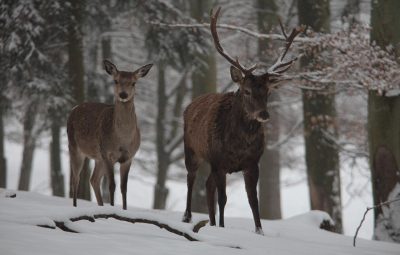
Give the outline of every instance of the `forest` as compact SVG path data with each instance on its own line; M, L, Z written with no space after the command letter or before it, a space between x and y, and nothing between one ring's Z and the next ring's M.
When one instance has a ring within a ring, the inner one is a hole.
M294 39L286 59L298 58L268 97L269 121L263 124L265 147L259 163L258 199L261 219L278 220L311 210L325 211L334 222L333 232L353 236L366 208L371 211L369 232L362 234L363 238L400 243L400 18L400 1L392 0L182 0L92 0L1 0L0 5L0 113L0 187L8 190L31 191L64 198L72 197L70 163L68 154L67 119L72 109L83 102L98 102L114 104L114 82L104 69L103 60L110 60L121 70L132 72L143 65L154 64L147 76L137 82L134 100L141 141L138 153L134 157L128 179L128 206L183 212L186 201L186 185L187 171L185 165L183 112L192 100L207 93L225 93L238 90L229 73L231 64L217 52L210 30L210 11L222 7L217 26L221 44L228 53L247 67L255 65L257 75L266 72L280 57L287 35L292 29L302 26L302 32ZM227 215L251 218L242 174L227 175ZM193 188L192 211L207 214L206 180L211 170L207 163L200 165ZM85 159L80 177L78 199L96 202L89 180L94 167L93 160ZM103 202L110 203L108 177L101 180ZM117 184L116 207L120 207L120 192ZM115 173L118 185L120 171L117 165ZM236 189L241 196L229 196ZM300 186L303 193L295 194Z

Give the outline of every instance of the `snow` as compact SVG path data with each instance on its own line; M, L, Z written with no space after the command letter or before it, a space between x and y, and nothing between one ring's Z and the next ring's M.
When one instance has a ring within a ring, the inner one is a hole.
M365 172L346 169L341 171L343 213L343 219L344 235L353 236L367 206L372 206L371 188L368 176L364 176ZM310 207L307 183L303 172L283 169L281 175L281 200L283 219L310 211ZM152 208L155 178L152 174L142 170L138 164L134 162L129 176L127 201L128 205L148 209ZM47 195L51 195L49 164L48 140L41 138L41 143L35 152L30 190ZM228 182L227 191L228 200L226 206L225 215L229 217L243 217L253 219L241 175L236 181L232 181L237 176L227 175ZM8 171L7 185L8 189L17 189L22 151L22 145L7 140L5 147ZM168 180L166 185L169 191L166 209L171 211L183 211L185 207L187 190L185 181ZM69 192L69 161L65 130L63 130L62 167L65 182L66 192ZM373 230L373 214L369 213L359 233L359 237L371 239ZM116 204L121 207L122 201L118 187L115 196ZM299 145L295 151L289 152L297 155L302 153L299 148L304 149ZM119 188L119 171L116 171L115 181ZM95 200L93 192L91 199ZM367 168L369 163L365 162ZM139 153L144 152L139 149Z
M0 254L97 254L207 254L258 254L265 253L277 255L308 254L379 254L398 254L400 246L397 244L359 239L356 248L352 247L352 238L318 229L321 220L331 220L325 212L313 211L286 220L268 221L262 221L265 236L258 235L254 233L253 219L235 218L226 218L226 228L206 226L200 229L199 233L193 233L191 229L195 223L206 218L206 215L193 214L193 223L181 223L182 212L148 210L129 207L127 211L123 211L119 206L112 207L108 206L100 207L93 203L80 200L77 208L72 207L71 199L52 197L32 192L15 191L0 189ZM145 218L167 224L172 227L188 233L200 241L194 242L150 224L131 223L112 219L96 219L94 223L84 220L71 222L70 218L86 215L103 214L115 214L130 218ZM47 225L55 227L54 221L63 221L68 227L80 233L65 232L58 228L54 229L38 227L37 225ZM9 197L13 193L17 194L15 198Z

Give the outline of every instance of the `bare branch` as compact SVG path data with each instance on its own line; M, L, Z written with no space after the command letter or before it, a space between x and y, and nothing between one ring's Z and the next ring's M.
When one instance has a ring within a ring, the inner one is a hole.
M370 210L378 208L383 206L386 205L390 204L394 202L400 201L400 198L392 200L391 200L375 205L371 207L367 207L365 212L364 213L363 217L358 227L357 228L355 235L353 239L353 247L357 246L356 245L356 239L359 231L361 227L363 222L364 222L366 215Z

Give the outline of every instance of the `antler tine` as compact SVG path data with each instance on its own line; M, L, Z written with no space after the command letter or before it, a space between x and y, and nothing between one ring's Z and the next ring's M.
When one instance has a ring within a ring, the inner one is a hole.
M304 29L304 27L303 26L299 27L293 29L290 35L288 37L287 35L280 19L279 18L279 23L283 34L286 40L285 47L284 51L282 53L276 62L268 69L268 73L281 74L289 69L293 62L297 60L297 57L294 58L288 61L284 62L283 61L296 36L301 33Z
M234 59L226 53L220 43L219 38L217 31L217 22L221 7L218 7L217 11L213 14L213 9L211 9L210 14L210 28L214 43L215 46L217 50L230 64L234 66L240 70L244 73L250 73L255 70L258 66L254 66L248 69L247 69L240 64L238 58Z

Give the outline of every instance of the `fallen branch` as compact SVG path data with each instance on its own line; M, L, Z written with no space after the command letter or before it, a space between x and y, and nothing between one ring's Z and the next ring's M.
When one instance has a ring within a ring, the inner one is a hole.
M400 198L397 199L396 199L380 203L380 204L372 206L373 207L367 207L366 211L365 211L362 219L358 227L357 228L355 235L353 239L353 247L357 246L356 245L356 239L359 231L362 225L362 224L365 220L365 218L369 210L375 209L383 206L386 205L390 204L394 202L400 201Z
M91 222L95 222L97 218L98 219L105 219L112 218L118 220L133 223L131 224L138 223L142 223L151 224L157 226L170 232L183 237L190 241L200 241L188 233L182 231L172 227L164 223L158 222L158 221L140 218L130 218L122 216L115 214L96 214L92 216L85 215L68 219L72 222L75 222L83 220L87 220ZM71 228L66 226L65 222L59 221L54 221L55 225L62 230L66 232L79 233L79 232ZM200 228L206 225L208 221L204 220L197 223L193 228L193 232L196 233L198 232ZM55 229L55 226L43 225L38 225L36 226L47 228Z

